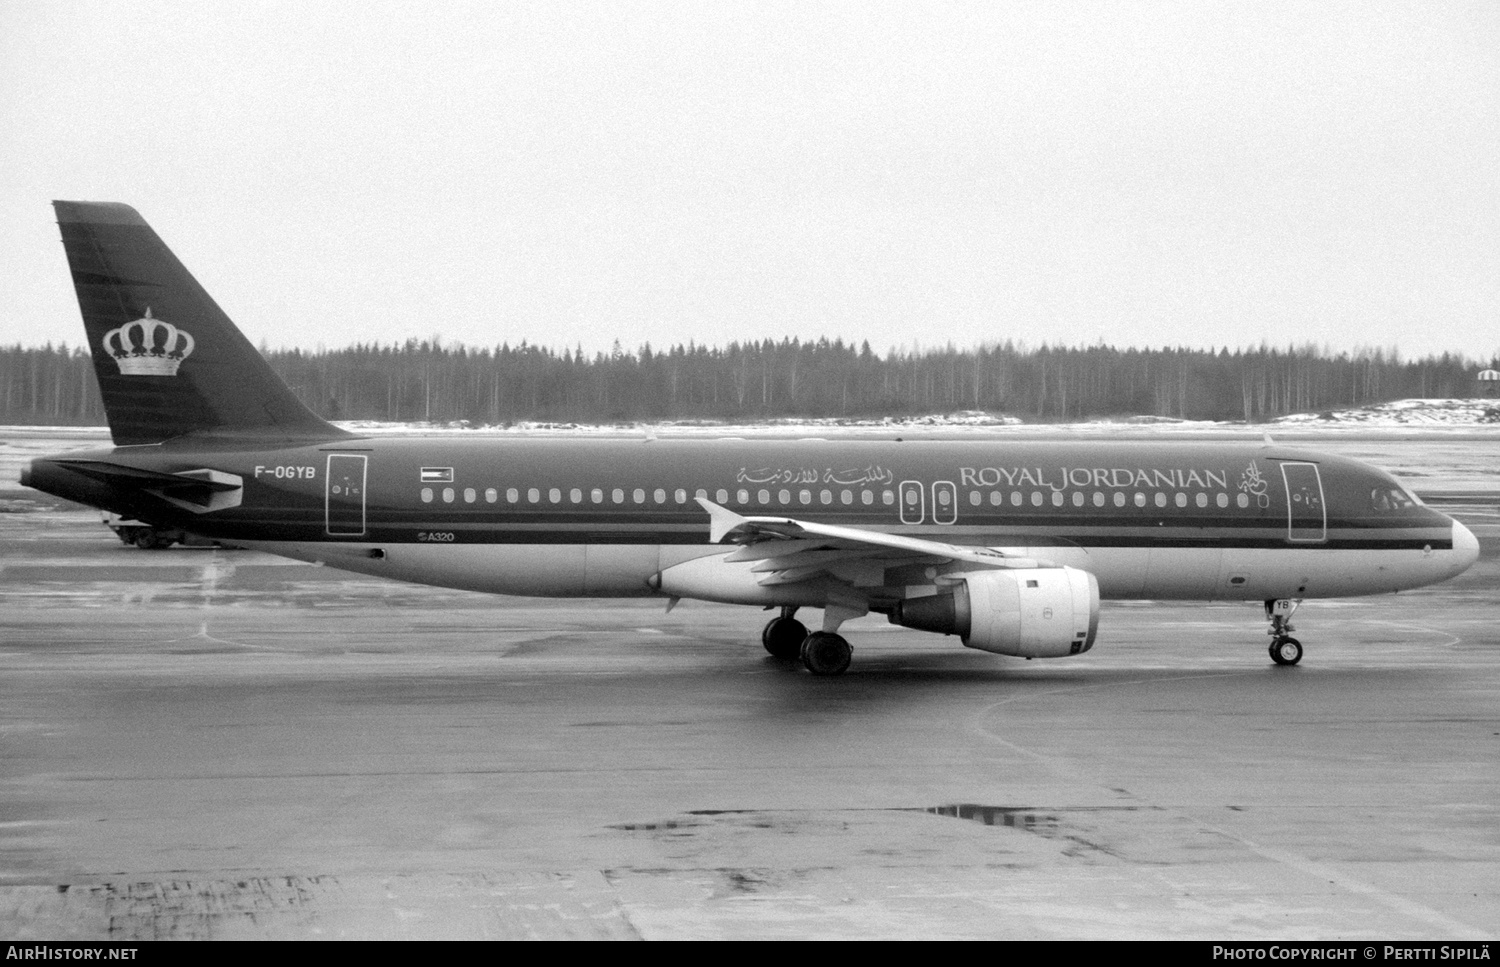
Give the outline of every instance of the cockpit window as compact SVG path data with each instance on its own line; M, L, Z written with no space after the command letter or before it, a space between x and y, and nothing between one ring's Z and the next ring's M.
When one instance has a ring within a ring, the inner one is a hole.
M1402 511L1417 506L1415 499L1403 489L1399 487L1382 486L1374 488L1371 492L1371 500L1373 509L1378 512L1388 513Z

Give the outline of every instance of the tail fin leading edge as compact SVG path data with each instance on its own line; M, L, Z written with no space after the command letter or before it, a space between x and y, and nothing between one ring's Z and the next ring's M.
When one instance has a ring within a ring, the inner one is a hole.
M347 436L304 406L138 213L124 204L54 201L55 208L113 441L118 445L149 444L196 432L232 433L291 439L327 439Z

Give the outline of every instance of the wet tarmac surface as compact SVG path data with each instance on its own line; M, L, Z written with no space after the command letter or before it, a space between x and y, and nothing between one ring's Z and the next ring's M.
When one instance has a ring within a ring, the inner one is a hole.
M761 611L713 605L502 598L392 584L235 550L123 548L86 510L0 513L0 937L19 938L437 937L1494 938L1500 935L1500 518L1482 472L1447 487L1454 512L1481 536L1483 559L1454 583L1395 596L1306 603L1296 620L1307 658L1295 669L1270 664L1258 605L1106 604L1095 649L1081 659L1027 662L967 651L951 640L861 618L844 626L856 658L846 677L820 680L761 651Z

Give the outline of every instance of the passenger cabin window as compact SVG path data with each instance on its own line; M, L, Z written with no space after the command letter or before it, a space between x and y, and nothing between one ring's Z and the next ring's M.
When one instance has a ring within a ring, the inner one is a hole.
M497 502L498 498L498 491L494 488L486 488L485 495L486 502L493 504Z

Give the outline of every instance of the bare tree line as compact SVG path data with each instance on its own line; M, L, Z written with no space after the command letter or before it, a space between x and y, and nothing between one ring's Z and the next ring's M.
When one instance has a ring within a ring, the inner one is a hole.
M359 344L339 349L263 350L272 366L311 409L330 419L502 423L526 419L602 423L679 419L747 420L790 417L860 417L982 410L1044 422L1131 415L1257 422L1294 412L1314 412L1412 397L1471 396L1479 364L1452 353L1409 360L1381 349L1336 353L1311 346L1223 350L1024 347L1009 342L973 348L892 349L883 356L862 345L824 339L732 343L726 348L690 345L594 354L522 344L483 348L444 344L436 338L397 345ZM0 346L0 423L103 424L104 418L91 361L84 348Z

